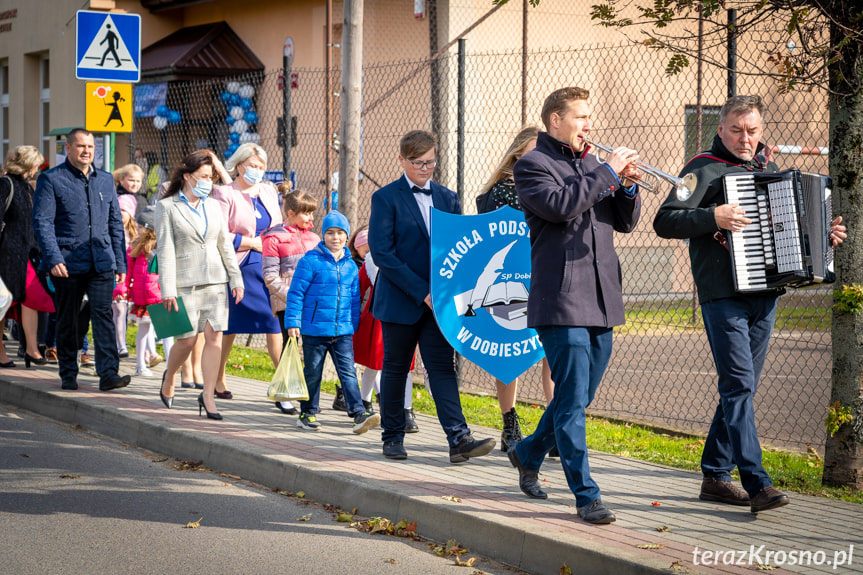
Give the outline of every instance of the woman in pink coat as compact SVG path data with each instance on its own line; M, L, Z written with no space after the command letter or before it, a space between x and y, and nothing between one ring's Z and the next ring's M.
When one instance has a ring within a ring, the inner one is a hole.
M220 398L228 399L232 397L225 385L225 367L236 334L266 334L268 351L274 365L278 364L282 346L281 328L270 307L270 295L262 275L262 244L261 233L270 227L283 223L277 193L273 185L263 179L267 163L267 153L259 146L251 142L241 145L227 161L225 167L233 179L233 183L216 189L212 195L221 205L235 251L245 287L245 296L239 304L230 303L228 329L223 332L221 364L215 391Z

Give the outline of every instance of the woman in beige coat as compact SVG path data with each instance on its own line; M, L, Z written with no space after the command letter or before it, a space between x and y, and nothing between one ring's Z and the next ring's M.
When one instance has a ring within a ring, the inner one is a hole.
M205 343L202 360L204 380L203 392L198 398L199 412L206 410L208 418L219 420L223 417L216 411L214 395L221 352L222 332L228 325L228 284L236 303L243 299L244 285L229 236L228 229L218 202L207 199L213 186L214 175L221 167L215 155L211 151L201 150L186 156L174 173L164 197L156 205L156 225L159 279L164 306L169 310L177 310L176 298L182 297L192 326L192 332L179 335L169 357L160 393L161 400L168 408L172 408L175 374L194 346L197 334L204 333Z

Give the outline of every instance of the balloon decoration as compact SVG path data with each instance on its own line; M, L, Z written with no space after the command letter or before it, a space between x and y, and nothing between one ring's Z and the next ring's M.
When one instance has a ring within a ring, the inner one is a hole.
M253 130L261 119L255 109L254 97L256 92L255 88L250 84L244 84L234 81L228 81L219 96L220 101L225 104L227 113L225 121L229 129L229 137L225 151L225 158L229 157L243 144L250 143L259 144L261 140L261 135Z
M241 134L247 130L248 124L244 120L240 119L235 121L233 125L231 126L230 130L239 134Z
M168 124L179 124L182 120L182 116L179 111L170 109L165 105L159 105L156 110L156 115L153 120L154 127L158 130L164 130Z

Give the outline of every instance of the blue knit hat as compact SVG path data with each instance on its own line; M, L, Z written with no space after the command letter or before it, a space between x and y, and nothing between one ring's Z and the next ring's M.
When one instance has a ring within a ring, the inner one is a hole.
M338 211L334 210L326 215L323 219L322 230L325 234L329 228L337 228L345 231L346 235L350 236L350 226L346 217Z

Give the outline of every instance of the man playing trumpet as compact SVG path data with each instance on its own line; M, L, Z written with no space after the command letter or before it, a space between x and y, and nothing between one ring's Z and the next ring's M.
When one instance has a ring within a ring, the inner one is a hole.
M536 149L524 155L515 165L513 174L519 202L530 230L532 273L528 306L528 325L536 329L545 350L556 392L534 432L507 452L511 462L519 471L519 486L530 498L547 498L538 481L538 471L548 451L556 444L569 487L575 496L578 514L587 523L604 524L613 522L616 516L601 500L599 488L590 475L586 438L586 407L591 403L612 352L612 327L624 324L620 265L613 243L613 231L631 233L639 218L641 204L635 180L638 176L636 151L625 148L614 149L603 163L588 153L587 136L591 129L591 110L586 89L571 87L555 90L546 100L541 113L547 132L538 133Z
M720 123L711 150L700 154L688 162L681 175L695 173L698 183L691 198L680 198L673 190L659 210L653 224L658 236L666 238L688 239L691 265L705 327L718 375L719 402L704 446L701 462L703 478L699 499L749 507L752 512L764 511L787 505L788 496L776 489L762 464L762 453L755 424L753 405L773 328L778 297L785 290L773 289L757 292L737 293L734 288L731 257L727 248L727 231L738 232L751 223L739 205L725 203L722 176L736 171L777 172L777 165L760 154L764 151L762 118L764 106L759 96L736 96L729 99L720 110ZM832 223L831 240L834 246L843 242L846 229L839 216ZM731 471L737 466L743 489L731 482Z

